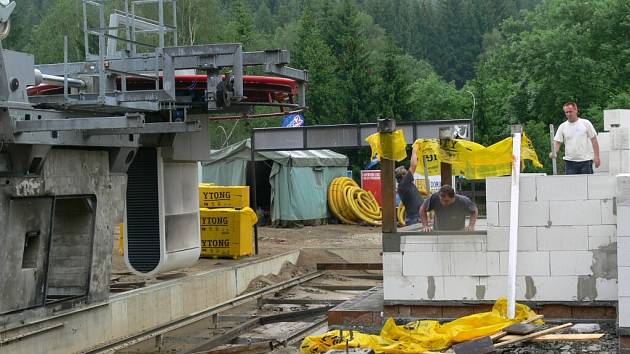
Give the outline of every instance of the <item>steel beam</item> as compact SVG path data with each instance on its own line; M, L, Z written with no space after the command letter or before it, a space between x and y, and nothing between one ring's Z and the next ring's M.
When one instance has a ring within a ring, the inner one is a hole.
M32 132L55 131L87 130L106 129L138 128L144 126L144 116L137 114L129 114L125 116L113 117L72 118L66 119L23 120L15 121L14 133Z
M109 135L132 134L148 134L171 133L188 133L201 131L202 128L200 122L196 121L190 122L169 122L147 123L142 126L137 127L117 128L96 129L90 130L86 133L90 136L97 135Z
M207 54L199 46L189 51L182 49L187 47L178 47L164 48L164 54L174 58L173 69L225 67L232 66L234 62L233 57L235 50L226 48L208 48ZM107 59L106 68L112 71L131 73L136 72L148 72L162 69L163 65L161 61L156 69L155 57L151 54L132 58L116 59ZM271 66L287 64L290 56L288 51L282 50L242 52L242 66L264 65ZM98 72L97 62L82 62L68 63L68 75L93 74ZM63 76L64 72L64 63L57 64L41 64L36 66L43 74Z
M275 150L300 150L311 149L352 148L368 146L365 138L372 134L376 133L376 123L365 123L363 124L349 124L310 126L291 128L257 128L253 130L252 149L256 151ZM418 138L438 138L439 127L470 126L471 122L468 118L455 120L442 120L407 122L398 123L397 128L403 130L407 144L411 144Z
M286 66L274 64L265 64L265 72L276 74L276 75L293 79L300 81L307 82L308 78L307 71L297 69Z

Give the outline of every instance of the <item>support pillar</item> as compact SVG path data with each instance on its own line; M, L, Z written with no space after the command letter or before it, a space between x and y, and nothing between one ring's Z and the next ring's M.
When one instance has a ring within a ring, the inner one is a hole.
M397 231L396 219L395 190L395 178L394 174L395 162L392 160L386 159L381 156L380 164L381 166L381 186L382 208L382 243L384 252L398 252L400 248L399 238L395 235ZM393 133L396 128L395 120L391 119L378 119L377 130L381 136L381 143L386 139L385 136Z

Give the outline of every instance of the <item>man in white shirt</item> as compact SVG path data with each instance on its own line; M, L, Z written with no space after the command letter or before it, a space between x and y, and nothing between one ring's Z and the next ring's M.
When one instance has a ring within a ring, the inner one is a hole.
M563 105L563 109L567 120L559 126L554 138L554 149L556 153L563 142L565 146L565 154L564 158L565 164L565 174L593 174L593 166L600 167L600 161L599 146L596 132L590 121L578 117L578 109L576 103L572 102L568 102Z

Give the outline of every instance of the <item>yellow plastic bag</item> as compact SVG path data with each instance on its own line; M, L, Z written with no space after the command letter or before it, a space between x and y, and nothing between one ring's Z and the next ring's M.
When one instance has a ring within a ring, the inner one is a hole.
M396 161L402 161L407 157L406 148L407 144L402 130L397 130L392 133L376 133L369 136L365 139L369 144L371 148L371 157L373 160L377 154L379 159L383 158Z
M440 162L451 163L453 170L453 174L464 176L469 179L483 179L488 177L510 175L512 160L512 138L510 137L490 146L486 147L471 141L457 139L442 141L435 139L419 139L414 142L414 147L419 150L418 171L424 171L422 156L426 157L429 175L439 175ZM535 167L542 167L529 139L524 133L521 148L521 160L530 160Z
M301 352L309 354L322 353L332 349L346 349L346 344L351 348L370 348L379 353L420 353L431 350L441 350L447 348L456 343L494 334L508 326L535 317L536 313L525 305L516 304L516 318L510 321L507 317L507 302L506 298L500 298L494 305L492 311L466 316L441 325L438 321L427 320L411 322L405 325L396 325L393 319L389 318L384 325L379 336L353 332L353 339L350 341L350 331L331 331L318 336L310 336L305 338L300 348ZM543 323L539 320L538 325Z

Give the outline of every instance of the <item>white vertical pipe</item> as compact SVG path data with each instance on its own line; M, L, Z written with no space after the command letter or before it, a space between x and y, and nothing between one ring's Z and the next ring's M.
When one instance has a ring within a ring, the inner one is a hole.
M508 319L515 319L516 273L517 257L519 214L519 188L520 176L521 154L521 132L519 128L513 127L513 160L512 167L511 190L510 230L508 268Z

